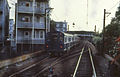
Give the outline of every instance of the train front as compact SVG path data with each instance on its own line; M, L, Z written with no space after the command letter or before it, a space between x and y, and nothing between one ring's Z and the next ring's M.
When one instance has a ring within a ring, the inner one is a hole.
M64 34L60 32L49 32L48 34L47 32L46 41L46 48L45 48L47 52L48 52L52 54L58 54L64 51Z

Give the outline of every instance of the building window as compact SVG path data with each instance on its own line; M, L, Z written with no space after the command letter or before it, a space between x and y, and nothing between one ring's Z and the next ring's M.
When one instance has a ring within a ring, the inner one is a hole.
M39 31L40 38L44 38L44 32L43 31Z
M40 17L40 23L43 27L44 25L44 17Z
M66 36L64 42L67 42L67 38Z
M27 31L24 32L24 37L27 38L29 38L29 32Z
M24 22L30 22L30 17L23 17L22 20Z
M45 9L45 4L46 3L42 2L40 4L40 10L43 12Z
M35 38L39 38L39 31L35 31Z
M26 7L29 7L30 5L30 3L28 2L26 2Z

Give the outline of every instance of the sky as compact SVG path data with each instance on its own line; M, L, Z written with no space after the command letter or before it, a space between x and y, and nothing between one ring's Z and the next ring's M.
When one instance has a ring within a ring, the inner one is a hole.
M57 21L62 21L66 20L67 21L70 28L70 30L78 31L82 30L87 31L94 31L94 28L96 24L97 30L97 31L101 32L103 27L103 21L104 9L106 9L106 11L112 13L107 17L106 18L106 26L108 25L113 17L115 17L115 13L117 10L118 5L119 7L120 2L119 2L120 0L50 0L50 7L54 8L51 13L51 19ZM11 7L12 7L11 9L11 13L10 18L14 18L14 5L11 4L17 0L8 0ZM72 24L75 23L75 25ZM88 4L88 9L87 7ZM88 25L87 23L88 21Z

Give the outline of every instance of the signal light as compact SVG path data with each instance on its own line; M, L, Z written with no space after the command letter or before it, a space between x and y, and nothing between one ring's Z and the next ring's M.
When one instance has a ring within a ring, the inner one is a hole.
M45 46L48 48L48 45Z
M63 46L60 46L60 48L63 48Z

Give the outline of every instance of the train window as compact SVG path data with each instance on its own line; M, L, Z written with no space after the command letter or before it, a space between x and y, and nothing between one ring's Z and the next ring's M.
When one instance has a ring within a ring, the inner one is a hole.
M70 43L71 39L70 36L68 40L69 40Z
M74 38L72 36L72 41L74 41Z
M56 24L56 27L59 27L59 24Z
M67 37L65 37L64 42L67 42Z

